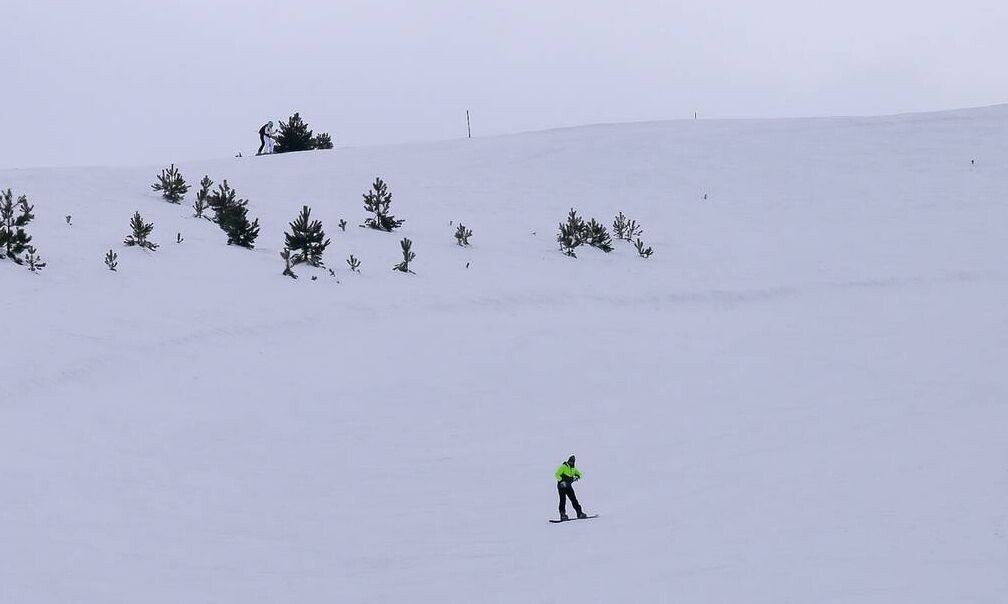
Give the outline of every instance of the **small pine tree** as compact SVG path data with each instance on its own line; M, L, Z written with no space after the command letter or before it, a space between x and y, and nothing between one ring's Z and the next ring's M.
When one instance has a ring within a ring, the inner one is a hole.
M649 246L645 248L642 240L638 238L636 241L635 246L638 252L639 256L646 259L650 257L653 253L653 249Z
M338 224L338 225L341 230L341 231L345 232L347 224L346 220L341 218Z
M110 271L116 271L118 262L118 255L111 248L105 256L105 263Z
M643 232L642 228L638 224L635 220L628 220L625 231L624 239L629 242L633 242L637 238L641 236Z
M224 180L208 198L209 206L214 210L215 216L214 220L228 236L228 245L236 245L252 249L259 232L259 223L257 218L250 222L248 218L247 200L237 198L237 192Z
M380 178L376 178L371 190L364 194L364 204L366 211L373 213L375 217L366 219L364 226L374 229L390 232L403 224L405 220L397 219L389 213L392 197L388 190L386 183Z
M302 119L298 112L296 113L285 122L280 122L274 152L279 153L313 150L314 137L312 132L307 125Z
M0 259L6 257L18 264L23 264L21 254L25 252L32 238L24 229L34 218L33 209L25 195L20 195L15 202L11 188L0 193L0 249Z
M330 135L327 133L320 133L314 137L312 141L312 148L319 150L328 150L333 148L333 144Z
M138 211L136 211L130 222L132 233L125 238L124 245L129 246L139 246L153 251L157 249L158 244L151 242L147 239L153 231L154 223L145 223Z
M589 245L607 253L613 250L611 238L605 226L593 218L584 226L583 236L583 240Z
M172 163L169 168L165 168L157 178L158 182L155 182L152 186L152 190L161 192L163 198L171 203L181 203L182 199L189 189L189 185L185 181L182 175Z
M401 245L403 257L403 261L394 266L393 270L395 270L406 273L413 273L413 271L409 269L409 263L416 257L411 248L413 243L409 239L405 238L401 240Z
M560 223L557 239L560 249L565 255L576 258L575 249L583 243L583 234L585 227L584 221L579 217L574 209L571 209L565 223Z
M296 280L299 277L291 270L291 254L290 249L285 247L280 253L281 258L285 261L285 268L282 274L285 276L288 276Z
M354 272L360 273L359 267L361 266L361 263L352 253L346 261L351 271Z
M30 271L35 272L39 271L47 265L37 253L36 247L29 245L26 248L26 255L24 260L27 264Z
M331 242L326 237L320 220L310 220L310 210L309 206L304 206L297 218L290 225L291 232L285 234L286 249L290 252L295 252L291 257L291 263L295 265L305 263L315 267L323 266L322 256L326 248Z
M248 208L244 205L229 205L224 207L218 215L218 223L228 237L227 244L243 247L250 249L254 248L254 242L258 235L260 229L258 219L249 222L248 215Z
M210 207L208 200L213 181L207 174L200 180L200 188L197 192L195 201L193 207L195 212L194 217L201 218L205 218L210 219L203 213Z
M613 231L618 239L624 239L627 227L627 219L621 210L613 222Z
M473 234L473 231L464 226L461 222L457 228L455 233L455 237L459 246L470 246L469 239Z

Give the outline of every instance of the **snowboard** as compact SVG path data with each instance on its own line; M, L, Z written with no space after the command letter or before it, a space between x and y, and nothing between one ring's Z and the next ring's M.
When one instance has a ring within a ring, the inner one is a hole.
M597 518L600 515L596 514L592 514L594 515L589 515L584 518L571 517L565 520L559 519L550 519L549 522L552 523L560 523L578 520Z

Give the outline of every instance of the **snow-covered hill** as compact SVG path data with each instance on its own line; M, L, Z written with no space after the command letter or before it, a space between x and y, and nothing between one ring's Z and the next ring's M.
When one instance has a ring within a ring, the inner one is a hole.
M1008 280L1008 108L867 119L684 122L599 126L487 139L190 163L176 161L189 181L229 179L263 224L255 251L228 247L216 225L191 217L192 192L183 207L164 203L149 188L161 166L0 171L0 186L28 194L35 205L34 241L49 266L39 275L0 261L3 345L0 349L0 602L24 604L79 602L639 602L795 603L999 602L1008 594ZM623 241L611 255L587 249L571 260L556 250L555 229L570 207L609 223L618 210L641 222L656 255L644 261ZM338 277L302 270L297 282L281 276L283 230L306 203L333 237L326 259ZM578 495L597 520L557 525L553 469L572 452L585 473ZM390 183L394 212L407 220L399 235L364 230L361 195L377 175ZM155 222L156 254L121 246L136 210ZM414 240L416 276L392 272L402 235ZM456 247L451 220L474 228L473 248ZM101 260L110 247L119 252L119 271L110 273ZM362 275L350 274L343 261L351 252L363 260Z

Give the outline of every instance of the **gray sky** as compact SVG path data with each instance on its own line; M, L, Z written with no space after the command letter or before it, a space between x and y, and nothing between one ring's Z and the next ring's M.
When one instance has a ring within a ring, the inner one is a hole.
M813 0L579 0L294 0L271 2L256 0L0 0L0 106L4 120L0 167L89 164L158 163L247 153L258 145L256 129L268 119L278 120L298 109L316 130L329 131L338 146L464 137L466 109L472 110L474 136L588 123L702 117L761 117L886 113L993 104L1008 101L1008 1L859 0L820 2Z

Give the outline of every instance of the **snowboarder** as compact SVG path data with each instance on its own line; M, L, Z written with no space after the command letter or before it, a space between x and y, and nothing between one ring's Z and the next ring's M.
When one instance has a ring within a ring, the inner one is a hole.
M274 137L275 133L273 129L273 122L269 121L259 129L260 143L261 143L256 155L262 155L265 148L267 154L272 154L273 152Z
M557 480L557 486L559 498L559 509L561 520L568 520L566 509L566 500L569 498L574 509L579 519L587 518L580 505L573 490L572 484L581 478L582 474L580 470L575 467L575 456L571 455L555 472L555 477Z

